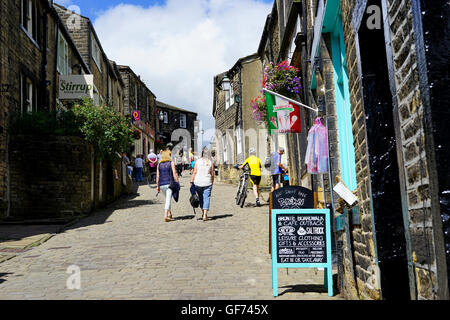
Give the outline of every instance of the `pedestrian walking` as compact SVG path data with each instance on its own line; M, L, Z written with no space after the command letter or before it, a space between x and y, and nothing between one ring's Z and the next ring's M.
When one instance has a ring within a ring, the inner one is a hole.
M213 185L214 181L214 170L209 150L205 147L202 151L201 157L195 161L195 163L191 180L191 184L194 184L199 198L200 203L200 207L203 213L203 221L207 221L210 204L210 199Z
M176 151L175 154L174 159L177 173L181 178L182 174L183 168L182 151L183 152L181 148L180 150Z
M250 155L238 169L242 169L244 166L248 165L250 169L250 181L252 182L253 188L253 192L255 196L256 200L256 206L261 206L259 198L260 194L261 171L262 165L261 160L256 155L256 149L252 147L252 148L249 149L249 155Z
M164 150L161 154L161 159L158 165L157 170L156 185L157 183L157 192L163 192L165 196L165 207L164 220L167 222L172 221L173 217L171 209L171 200L173 195L173 191L170 187L172 181L179 183L179 179L176 171L174 162L171 159L171 152L168 150Z
M136 173L136 182L142 182L143 180L143 172L144 164L143 155L137 155L137 156L134 162L135 163Z
M147 157L149 162L149 165L150 179L152 182L156 180L156 172L158 161L157 155L155 154L153 149L151 149L150 152Z
M272 186L271 190L272 192L275 190L279 189L282 182L282 177L283 171L287 173L287 168L283 166L281 162L282 160L282 156L284 153L284 148L280 147L279 147L277 152L273 152L272 154L273 168L271 173L272 179Z

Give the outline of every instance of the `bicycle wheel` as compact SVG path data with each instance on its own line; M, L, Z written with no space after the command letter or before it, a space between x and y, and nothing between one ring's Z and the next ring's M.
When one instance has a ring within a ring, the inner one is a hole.
M240 202L239 204L241 208L243 208L247 195L248 181L245 181L242 188L241 193Z
M240 179L238 185L235 199L236 201L236 205L239 205L241 196L242 180L243 179Z

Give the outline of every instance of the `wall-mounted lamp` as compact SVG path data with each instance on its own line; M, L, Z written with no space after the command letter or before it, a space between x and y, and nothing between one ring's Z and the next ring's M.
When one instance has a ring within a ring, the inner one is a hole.
M221 84L221 86L222 90L230 90L231 87L229 78L226 76L222 79Z
M161 109L161 111L159 111L159 115L158 116L160 121L163 121L164 119L164 113Z

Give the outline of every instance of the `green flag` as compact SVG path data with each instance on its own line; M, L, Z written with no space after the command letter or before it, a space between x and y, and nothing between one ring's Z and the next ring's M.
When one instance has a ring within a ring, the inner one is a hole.
M274 106L276 105L276 101L275 96L267 92L265 92L265 96L267 109L267 119L268 125L269 135L273 134L274 132L278 132L278 127L277 114L274 110Z
M269 135L276 133L297 133L301 132L300 111L299 106L279 96L276 96L270 93L265 92L267 111L267 119L268 123Z

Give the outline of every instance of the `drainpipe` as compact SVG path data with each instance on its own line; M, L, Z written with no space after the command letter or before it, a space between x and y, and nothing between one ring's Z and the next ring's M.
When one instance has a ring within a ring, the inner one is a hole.
M57 83L57 66L58 48L59 50L58 45L59 41L58 40L60 25L60 21L61 20L57 19L55 37L55 54L53 63L54 63L53 83L53 103L56 110L57 88L58 84Z
M41 46L42 51L43 55L42 62L42 70L41 68L42 76L42 80L41 84L42 88L42 92L44 93L44 98L41 98L41 103L44 109L49 109L49 105L47 105L48 98L47 91L47 44L48 40L47 38L48 20L47 15L50 11L49 10L48 12L46 8L44 8L43 13L43 42Z

